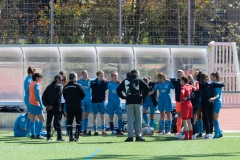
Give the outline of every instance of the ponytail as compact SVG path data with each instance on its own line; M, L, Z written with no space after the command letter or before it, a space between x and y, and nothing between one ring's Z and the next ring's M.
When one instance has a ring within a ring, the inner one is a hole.
M211 73L211 77L212 76L216 77L217 81L220 81L220 73L221 72L217 71L213 73Z

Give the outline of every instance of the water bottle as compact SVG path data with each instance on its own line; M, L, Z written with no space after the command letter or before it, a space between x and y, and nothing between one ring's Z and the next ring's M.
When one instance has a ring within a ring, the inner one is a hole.
M158 132L159 130L159 125L156 121L154 124L154 128L155 132Z

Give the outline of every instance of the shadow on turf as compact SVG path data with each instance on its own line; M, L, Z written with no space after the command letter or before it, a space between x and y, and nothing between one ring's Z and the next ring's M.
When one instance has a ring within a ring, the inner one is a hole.
M156 156L142 157L139 155L95 155L89 159L138 159L151 160L155 159L168 160L180 160L188 158L200 158L209 157L207 158L214 157L237 157L240 152L237 152L233 153L222 153L208 154L204 154L186 155L172 155ZM77 160L81 158L79 158L70 158L70 160ZM63 159L54 159L57 160L65 160Z

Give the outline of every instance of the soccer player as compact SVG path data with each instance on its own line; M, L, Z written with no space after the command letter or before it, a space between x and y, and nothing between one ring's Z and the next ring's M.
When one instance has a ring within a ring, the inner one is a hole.
M106 135L107 134L105 128L105 120L104 115L106 111L105 104L105 92L107 88L107 84L108 84L104 79L104 73L102 70L98 70L96 74L97 78L91 82L92 96L92 104L93 120L94 134L95 136L98 135L97 128L97 114L98 110L100 113L101 123L102 135Z
M180 134L181 132L182 121L181 114L181 105L180 100L181 86L180 81L181 77L183 77L185 75L183 70L178 70L177 73L177 77L179 78L175 79L170 79L174 86L175 90L175 95L176 107L176 111L178 115L177 122L177 134L176 134L177 136L182 134Z
M161 72L157 74L157 79L159 83L157 83L153 89L154 90L150 92L149 95L151 95L158 90L159 90L158 103L158 110L160 111L161 119L161 126L162 132L158 134L163 135L165 134L165 123L164 119L165 115L165 111L167 113L168 125L168 130L167 135L171 135L171 131L172 119L171 114L172 108L172 104L170 94L171 89L175 89L174 88L173 84L169 81L167 81L167 78L165 73Z
M210 139L212 138L213 126L213 100L215 99L211 99L214 97L214 88L224 87L223 86L225 85L222 83L213 83L208 81L208 75L204 73L202 78L204 82L205 83L200 83L200 93L202 96L201 102L203 118L204 128L205 126L206 134L202 137L205 139Z
M85 97L82 101L83 115L82 127L83 135L89 135L89 136L91 135L91 131L90 130L87 134L88 122L88 118L89 114L92 110L91 95L91 90L90 85L92 80L88 77L88 72L85 70L83 70L82 73L82 75L81 79L80 79L76 82L82 85L81 86L83 87L85 93Z
M213 97L208 100L214 103L213 106L213 115L214 129L214 133L215 131L213 138L219 138L223 136L221 132L220 126L218 121L218 117L220 110L222 107L222 88L215 88L214 91L214 97ZM211 81L218 83L220 83L220 74L218 71L214 73L211 73L210 78L211 76Z
M26 113L22 114L21 114L18 116L14 123L14 129L13 127L14 132L14 136L17 137L24 137L28 134L27 131L27 124L28 114L29 112ZM37 119L35 122L35 128L38 128L39 124L39 122ZM41 131L40 134L42 136L46 137L46 132Z
M110 118L109 124L110 122L110 128L112 132L112 135L116 135L115 134L119 135L123 135L122 130L122 109L121 100L118 95L117 96L116 90L120 83L120 81L118 79L118 73L116 72L112 72L111 75L111 81L107 85L107 89L109 90L108 99L107 112L109 115L109 120ZM116 133L114 130L114 121L113 123L114 115L114 111L116 111L116 113L118 116L118 129Z
M66 102L67 120L67 125L69 136L69 142L73 142L73 141L77 142L79 137L80 129L81 131L82 119L82 109L81 100L84 99L85 95L84 91L81 85L77 83L76 84L77 79L77 75L75 72L71 72L69 75L69 81L65 87L64 85L63 94L64 98ZM72 129L72 125L74 117L75 117L76 123L76 127L75 136L73 137Z
M142 109L141 105L144 98L148 95L149 91L149 87L148 86L144 81L139 78L139 72L136 70L132 70L130 76L129 74L128 78L121 82L122 83L118 86L117 91L118 96L122 98L122 99L126 99L127 111L128 131L128 138L124 141L127 142L133 142L133 132L134 118L135 120L135 128L136 140L134 141L144 141L146 140L141 137L142 114ZM122 91L126 93L126 95L123 95Z
M45 118L43 114L43 104L41 98L41 92L39 84L40 84L42 79L42 75L38 73L35 73L32 78L34 80L30 83L29 88L29 99L31 111L30 125L31 131L31 139L44 139L40 134L41 131L43 126L43 122L45 121ZM39 128L36 129L36 133L35 130L35 123L37 117L39 120Z
M150 95L147 96L143 101L143 118L145 122L147 125L148 126L153 127L154 125L154 116L156 109L157 103L157 99L156 101L157 95L155 91L154 94ZM143 79L148 85L150 89L150 91L152 91L156 83L155 82L151 82L150 80L151 78L149 77L147 78L143 78ZM147 111L150 106L150 124L149 126L148 119L146 112L146 109Z
M193 116L193 108L190 100L187 99L192 95L192 91L198 91L199 89L199 85L197 81L196 83L196 87L192 86L188 84L188 77L183 76L182 78L181 76L181 80L180 82L182 86L181 89L180 101L181 103L181 113L184 126L185 136L183 139L184 140L192 140L193 130L191 122L191 120Z
M218 120L219 113L222 106L222 88L215 88L214 91L214 97L213 97L208 101L213 101L214 103L213 112L214 128L215 136L214 134L213 138L219 138L223 136L221 132L220 126ZM210 78L211 76L211 81L218 83L220 83L220 74L218 71L214 73L211 73Z
M62 76L60 75L55 75L54 80L45 90L43 93L42 98L43 103L46 108L47 112L47 121L46 125L47 131L47 141L51 141L53 140L51 137L51 126L53 115L54 117L54 127L56 131L57 129L57 141L64 141L66 140L62 138L61 127L61 123L60 125L61 119L61 114L62 116L61 107L61 98L63 89L62 80Z
M63 95L62 93L61 100L61 121L62 119L62 114L65 118L65 123L66 135L68 135L67 128L67 119L66 115L67 117L66 112L66 107L65 100L63 96ZM64 71L60 71L59 74L60 75L62 76L62 83L64 87L67 83L67 77L65 72Z
M26 119L26 126L27 130L26 134L27 132L26 136L29 137L30 137L31 134L30 125L31 110L29 100L29 85L32 81L32 77L36 70L33 67L29 66L27 71L28 75L25 79L24 82L24 101L26 105L27 109L27 114L28 112L27 116L28 116Z

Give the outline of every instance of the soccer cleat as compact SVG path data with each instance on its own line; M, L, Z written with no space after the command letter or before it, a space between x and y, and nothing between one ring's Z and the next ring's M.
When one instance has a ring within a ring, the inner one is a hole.
M118 135L124 135L124 133L120 130L115 133Z
M83 136L91 136L91 131L87 132L88 131L83 131Z
M136 137L136 141L135 139L136 143L138 141L145 141L145 139L141 137Z
M180 140L190 140L188 138L184 137L184 138Z
M72 139L76 142L78 142L79 137L75 137Z
M114 131L112 131L111 135L116 135L116 132Z
M79 133L79 136L82 136L83 134L83 132L81 130Z
M95 133L94 131L94 136L97 136L98 134L97 130Z
M69 142L74 142L74 139L73 138L69 138Z
M133 137L129 137L124 141L127 142L133 142Z
M192 135L192 139L195 140L196 140L196 135Z
M26 138L31 138L31 135L28 133L26 136Z
M212 137L208 134L206 134L201 138L206 139L212 139Z
M53 141L53 139L51 138L47 138L46 142L47 141Z
M196 137L198 138L204 136L202 134L198 134Z
M183 136L185 135L179 134L175 136L175 138L182 139L185 137Z
M161 131L163 132L159 133L159 135L165 135L165 131Z
M44 137L39 135L38 135L37 134L36 139L44 139Z
M36 137L37 136L33 135L32 134L31 139L36 139Z
M220 138L224 136L222 135L221 133L218 137Z
M167 134L165 135L170 136L171 134L171 132L167 132Z
M66 141L66 139L62 138L57 138L57 141Z
M106 131L102 131L102 135L107 135Z

